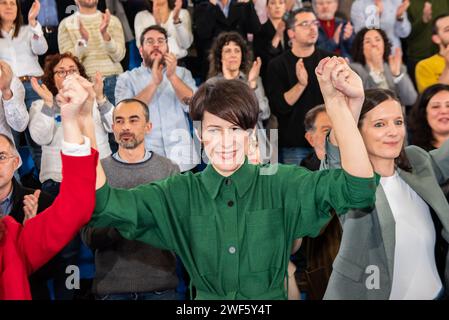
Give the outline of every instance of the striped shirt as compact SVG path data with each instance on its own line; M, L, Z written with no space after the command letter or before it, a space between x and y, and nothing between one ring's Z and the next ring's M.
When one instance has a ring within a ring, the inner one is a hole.
M97 70L101 72L103 76L120 75L123 71L120 61L125 57L126 50L123 30L120 22L117 17L112 16L107 30L112 39L108 42L104 41L99 30L102 19L102 13L98 10L97 13L88 15L77 12L63 20L58 29L58 40L59 50L61 53L70 52L78 57L86 68L86 72L89 77L93 77ZM89 34L87 46L80 45L78 41L82 38L79 29L79 22L80 20Z

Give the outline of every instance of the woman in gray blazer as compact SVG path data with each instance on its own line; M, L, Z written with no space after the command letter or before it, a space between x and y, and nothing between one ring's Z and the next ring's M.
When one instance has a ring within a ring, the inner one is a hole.
M416 146L411 146L404 148L406 132L402 107L393 91L382 89L366 90L366 98L361 110L352 110L358 125L375 172L381 176L376 195L376 204L374 210L353 210L340 217L343 229L343 234L340 248L333 265L333 271L325 294L324 299L441 299L449 278L447 249L449 238L449 205L439 185L449 178L449 140L438 149L428 152ZM323 164L326 169L340 167L340 155L332 132L326 146L327 155Z
M403 105L410 106L414 104L417 98L417 93L409 76L406 68L402 63L402 52L400 48L396 48L394 52L391 52L391 44L385 32L381 29L370 29L364 28L357 33L353 43L352 51L353 61L350 65L353 70L362 78L363 84L365 89L382 88L394 91Z

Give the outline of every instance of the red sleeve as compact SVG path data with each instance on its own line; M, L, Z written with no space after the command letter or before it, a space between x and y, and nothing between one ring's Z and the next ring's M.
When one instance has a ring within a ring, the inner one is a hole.
M80 157L66 156L61 153L62 161L62 180L59 194L51 206L35 217L26 222L20 235L18 243L18 247L22 255L29 275L44 264L59 252L67 243L73 239L76 234L90 219L95 206L95 194L96 166L98 159L98 152L92 148L92 155Z

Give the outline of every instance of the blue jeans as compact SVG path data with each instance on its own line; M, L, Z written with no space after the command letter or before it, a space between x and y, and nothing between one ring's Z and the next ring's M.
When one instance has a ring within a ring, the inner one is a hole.
M176 290L172 289L171 290L147 292L137 293L129 293L115 294L99 295L95 298L98 300L184 300L184 296L176 291Z
M285 164L292 164L297 165L299 166L302 160L308 156L312 151L313 153L313 148L299 147L297 148L281 148L280 151L280 157L279 162Z
M117 75L111 75L113 76L109 76L104 79L104 94L111 103L115 106L115 90L117 78Z

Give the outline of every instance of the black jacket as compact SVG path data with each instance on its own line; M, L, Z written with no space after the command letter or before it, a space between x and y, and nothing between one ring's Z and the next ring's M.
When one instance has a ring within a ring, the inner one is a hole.
M256 34L259 30L261 25L252 1L245 3L240 3L235 0L231 0L229 8L229 14L227 19L218 5L213 5L208 1L199 3L194 7L193 18L193 28L195 43L198 55L203 67L202 73L207 73L208 62L207 57L209 51L215 38L222 32L231 31L235 31L239 33L246 39L248 33Z
M53 259L29 277L32 297L33 300L41 300L50 298L47 286L47 281L50 277L55 263ZM17 222L22 224L24 219L23 201L25 195L32 194L36 190L24 187L13 178L12 205L11 211L9 215L17 221ZM54 198L49 194L41 191L38 202L38 215L53 203Z

